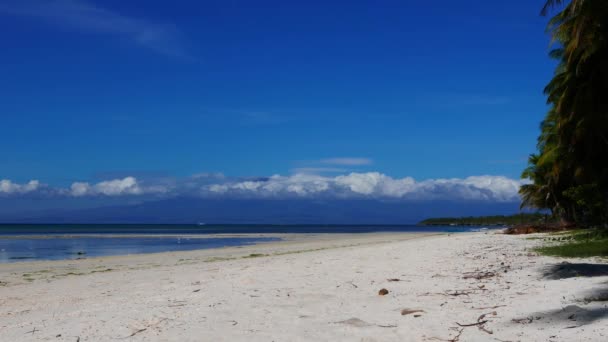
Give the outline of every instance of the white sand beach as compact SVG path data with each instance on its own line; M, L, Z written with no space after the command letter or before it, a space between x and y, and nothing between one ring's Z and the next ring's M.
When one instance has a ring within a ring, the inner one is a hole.
M0 264L0 341L389 341L608 341L608 265L589 259L565 260L538 256L529 250L541 241L522 236L508 236L491 232L444 235L392 234L290 236L287 241L239 248L101 258L83 260ZM381 289L389 290L383 297L378 294Z

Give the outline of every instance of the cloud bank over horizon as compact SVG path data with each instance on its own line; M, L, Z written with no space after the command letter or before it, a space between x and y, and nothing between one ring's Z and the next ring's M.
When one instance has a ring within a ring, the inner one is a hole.
M525 181L512 179L504 176L481 175L461 178L416 180L412 177L394 178L379 172L351 173L334 176L327 176L304 173L297 173L289 176L275 175L268 177L246 178L231 178L218 173L200 174L182 178L140 180L132 176L101 181L96 183L76 181L66 188L50 186L35 180L20 184L7 179L0 180L0 197L15 197L34 196L79 198L96 197L117 197L158 198L186 196L194 196L206 198L229 198L266 199L270 198L347 199L435 200L467 200L497 202L513 202L521 200L517 191Z

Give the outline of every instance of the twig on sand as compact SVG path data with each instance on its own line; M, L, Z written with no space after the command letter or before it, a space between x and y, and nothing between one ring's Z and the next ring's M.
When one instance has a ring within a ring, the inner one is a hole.
M517 319L512 319L512 322L522 324L529 324L533 322L534 321L534 317L530 316L532 317L521 318Z
M470 296L468 295L473 294L477 291L486 290L484 289L471 289L467 290L448 290L442 293L429 293L431 292L424 293L418 296L427 296L436 295L451 296L455 297L462 296Z
M457 322L456 323L458 326L463 327L469 327L476 326L484 324L488 322L487 320L486 320L478 322L469 324L461 324Z
M460 337L462 334L464 330L464 328L459 328L461 329L455 328L449 328L451 329L455 329L457 330L457 334L452 338L447 339L443 339L436 337L431 337L427 339L429 340L434 340L448 342L456 342L460 341Z
M483 307L477 308L473 307L472 309L481 310L492 309L496 309L502 307L506 307L506 305L495 305L497 306L487 307Z
M39 331L35 326L32 331L25 332L27 333L25 334L30 333L33 335L34 333Z
M495 310L494 312L483 314L478 317L478 322L481 322L487 315L491 315L496 316L497 314L497 312ZM479 326L478 324L478 329L485 332L489 334L493 334L493 331L489 330L485 328L484 324L480 324Z
M463 279L473 279L480 280L489 278L497 276L496 275L496 273L492 272L466 272L468 273L464 273Z
M460 337L462 334L464 330L464 328L461 328L458 332L456 336L453 338L446 341L451 342L456 342L460 341Z
M134 336L137 334L147 330L147 328L141 328L143 329L139 329L135 331L131 334L128 336L122 338L122 339L126 339Z

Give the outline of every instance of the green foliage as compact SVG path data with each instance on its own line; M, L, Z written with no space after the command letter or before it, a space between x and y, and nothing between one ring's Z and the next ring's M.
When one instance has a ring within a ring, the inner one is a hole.
M549 21L548 30L556 47L549 55L559 61L554 77L544 90L551 108L542 124L537 146L538 153L530 156L528 168L522 173L522 178L531 180L531 184L525 185L520 190L523 207L549 209L565 223L576 223L581 226L608 226L608 102L605 97L608 92L608 0L548 0L543 10L543 15L560 5L561 10Z
M569 243L539 248L536 250L541 254L551 256L555 256L573 258L580 258L600 256L603 257L608 257L608 240L594 240L589 242Z
M509 226L521 224L538 224L545 223L545 221L549 219L546 214L538 213L523 213L507 216L491 216L471 217L449 218L434 218L423 220L418 224L421 225L432 226L430 225L443 226L453 225L460 226Z
M570 232L566 234L561 234L544 239L549 242L553 242L557 244L538 248L535 250L544 255L575 258L592 257L608 257L608 231L604 230L593 229L591 230L582 230Z

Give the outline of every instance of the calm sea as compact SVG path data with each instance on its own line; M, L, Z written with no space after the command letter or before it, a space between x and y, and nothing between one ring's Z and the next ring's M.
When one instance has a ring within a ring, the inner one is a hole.
M47 225L0 225L0 263L24 261L74 259L91 257L205 249L247 245L280 240L279 238L233 237L209 238L204 234L243 234L266 233L360 233L383 232L464 232L477 231L481 227L462 227L442 226L424 227L412 225L209 225L190 225L110 224L83 225L77 224L49 224ZM146 237L132 235L147 235Z

